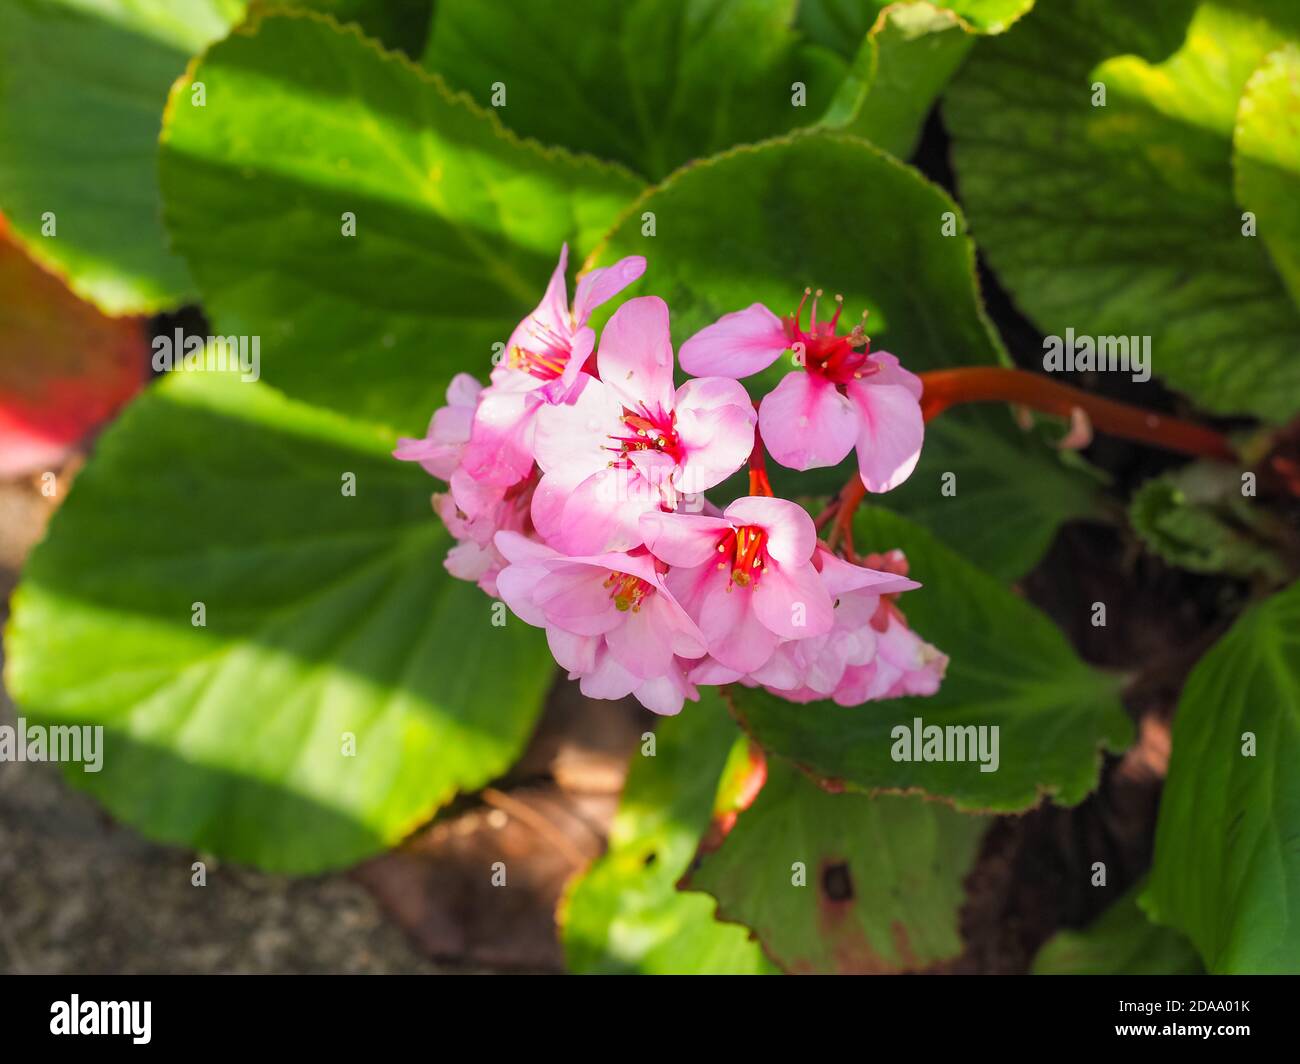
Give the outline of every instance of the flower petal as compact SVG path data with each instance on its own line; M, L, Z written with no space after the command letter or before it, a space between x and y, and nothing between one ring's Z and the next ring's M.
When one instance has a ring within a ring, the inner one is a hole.
M620 402L616 394L600 381L587 375L581 379L569 403L543 406L538 409L532 441L532 452L543 472L559 471L573 476L580 471L584 477L606 466L611 454L606 449L610 444L609 435L622 431Z
M688 698L698 702L699 695L695 687L686 680L679 668L674 667L671 671L639 685L632 693L644 707L659 715L673 716L680 712L684 702Z
M829 631L834 623L833 604L816 571L810 564L796 566L770 565L755 583L753 593L753 610L766 629L785 639L799 639L822 635Z
M576 635L557 628L548 628L546 633L548 645L556 662L570 673L580 675L591 671L595 668L597 653L602 641L601 637Z
M474 376L468 373L461 372L454 375L449 383L446 395L448 407L473 410L484 387Z
M623 615L618 611L604 582L607 574L594 566L561 563L546 573L533 589L530 596L532 602L545 613L548 627L554 626L579 635L601 635L623 624Z
M747 392L737 381L721 377L689 379L675 394L676 431L685 451L676 480L677 488L685 494L697 494L717 485L739 469L748 458L753 448L754 427L757 417Z
M832 598L854 591L868 589L875 595L897 593L920 588L921 584L906 577L849 563L824 549L818 549L816 557L823 584Z
M802 675L794 650L796 644L784 643L779 646L768 661L751 675L750 679L769 688L777 690L789 690L802 686Z
M516 564L555 559L561 557L553 548L514 531L502 530L494 536L494 543L503 556L512 564Z
M471 582L480 583L486 579L500 560L490 546L485 547L471 541L464 541L457 544L450 549L444 561L444 567L451 576Z
M496 580L498 595L507 605L513 613L526 623L536 627L546 627L545 613L533 602L533 592L539 580L547 574L542 566L525 564L509 564L498 573Z
M724 376L736 379L746 377L767 368L790 346L781 320L761 303L755 303L746 309L726 314L716 322L699 331L682 345L679 361L683 369L695 376Z
M670 574L670 585L689 611L693 601L698 607L697 622L707 641L709 652L721 665L735 670L743 675L758 669L767 662L779 642L778 637L759 621L752 606L751 590L738 586L729 586L728 576L710 564L684 578L695 584L693 593L684 596Z
M606 648L602 647L597 650L595 667L580 678L580 691L589 698L602 699L617 699L625 697L632 692L642 681L616 661Z
M561 375L537 390L547 403L554 404L566 403L572 400L579 377L595 346L595 332L590 328L584 326L575 333L571 342L569 355Z
M741 679L742 673L724 666L711 656L705 656L698 665L691 670L689 678L692 683L714 686L719 686L735 682Z
M772 457L783 466L798 470L838 465L851 450L860 432L860 418L852 403L829 381L822 377L806 372L790 372L775 389L762 400L760 408L760 429L765 444Z
M560 550L573 555L591 555L609 551L627 551L642 543L637 520L642 514L657 507L658 501L647 482L634 470L613 467L599 470L577 485L564 503L559 525L549 537Z
M462 459L463 466L470 476L485 483L503 486L514 484L528 475L533 465L532 444L536 417L542 401L532 393L506 391L493 387L484 390L475 414L469 440Z
M627 611L622 617L622 623L607 632L604 638L611 653L620 664L638 677L649 680L664 673L673 664L673 633L661 611L650 608L660 594L656 592L640 609Z
M761 527L767 534L766 552L778 563L785 566L796 566L809 564L817 543L817 532L813 520L802 507L785 499L750 496L736 500L728 506L723 515L736 527L747 525Z
M641 256L629 256L606 268L594 269L579 279L574 299L573 316L579 327L586 324L593 310L615 296L642 276L646 267L646 259Z
M672 566L691 568L714 562L719 541L731 531L732 525L724 519L695 515L665 513L657 511L642 514L639 520L640 533L648 550L656 557Z
M540 325L547 331L566 336L571 332L570 325L566 278L568 249L566 242L561 248L559 258L540 303L514 330L507 345L507 351L517 345L529 348L534 325Z
M878 372L870 378L875 385L902 385L919 401L923 393L923 384L919 376L903 368L898 358L887 351L878 351L871 354L868 360L878 367Z
M859 411L861 423L857 446L859 471L864 484L871 493L888 491L904 482L914 469L919 458L924 436L924 424L918 399L910 389L901 384L876 384L869 381L854 381L847 386L848 395Z
M643 404L651 414L671 411L674 393L673 376L673 356L669 328L669 311L666 303L656 295L630 299L614 313L602 331L597 357L597 365L601 378L618 396L625 407L635 410Z

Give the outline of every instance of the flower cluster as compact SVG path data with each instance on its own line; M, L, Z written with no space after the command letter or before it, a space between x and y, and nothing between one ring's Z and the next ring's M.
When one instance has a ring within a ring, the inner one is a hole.
M395 452L449 485L432 501L456 542L445 563L451 573L500 598L526 623L545 629L551 652L590 698L634 697L656 713L675 714L703 683L757 685L795 702L830 698L842 705L937 690L947 658L913 633L896 604L898 594L915 587L901 553L842 558L820 539L813 518L795 503L771 496L762 455L796 470L839 464L855 446L862 483L868 491L885 491L904 481L916 464L922 441L921 382L886 352L871 353L861 326L837 336L840 311L818 323L816 297L805 329L802 304L783 320L760 304L725 316L683 344L680 367L693 376L677 387L668 306L655 295L627 299L612 313L598 340L589 323L592 313L642 276L646 260L636 256L585 274L568 304L565 247L540 305L515 328L486 388L466 373L454 378L423 439L402 439ZM770 367L786 350L794 352L794 369L756 407L739 379ZM720 509L704 495L748 464L751 492Z

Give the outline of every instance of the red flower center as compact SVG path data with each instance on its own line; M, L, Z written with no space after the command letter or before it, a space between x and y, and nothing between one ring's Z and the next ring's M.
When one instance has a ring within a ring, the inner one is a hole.
M611 435L610 439L616 446L606 448L619 456L608 464L621 468L631 467L630 453L640 451L655 451L666 454L679 464L684 458L683 448L675 427L675 413L665 414L660 411L652 413L642 403L637 412L625 408L620 421L627 431L627 435Z
M557 379L562 375L570 357L571 349L569 341L544 324L530 318L526 327L532 338L528 348L515 344L508 353L508 364L510 368L527 373L536 378L547 382Z
M836 331L843 307L843 296L835 295L836 309L830 321L818 323L817 305L822 293L820 289L814 294L807 288L794 314L782 320L790 348L802 353L803 363L808 372L817 374L839 386L875 373L879 368L868 360L870 340L860 322L845 336L837 336ZM809 326L806 331L801 324L802 309L810 293L813 297Z
M769 560L766 549L767 533L763 529L753 526L744 526L728 532L718 543L717 550L722 557L716 566L721 571L730 566L731 572L727 588L728 593L734 584L745 588L756 583L767 566Z

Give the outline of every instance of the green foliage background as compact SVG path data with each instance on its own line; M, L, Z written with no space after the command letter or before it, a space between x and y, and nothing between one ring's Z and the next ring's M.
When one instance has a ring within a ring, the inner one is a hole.
M148 313L198 301L218 334L262 337L263 381L194 373L158 380L105 435L27 568L6 634L6 685L33 722L105 725L104 772L69 776L146 835L289 873L343 866L394 844L449 800L498 776L522 748L554 675L543 640L518 621L492 626L489 601L441 569L447 539L427 509L428 479L386 457L397 433L419 432L454 372L488 373L493 348L538 298L562 241L588 266L643 253L651 265L638 289L669 300L677 343L720 314L759 300L782 312L812 283L870 310L873 341L916 370L1011 361L985 311L975 269L978 249L1019 308L1045 333L1152 335L1158 377L1199 410L1281 423L1300 411L1300 15L1287 0L877 2L873 0L317 0L277 5L239 0L11 0L0 6L0 206L29 252L109 313ZM908 617L954 664L938 698L844 709L734 691L730 710L713 694L661 726L656 756L636 759L608 854L571 888L562 911L567 956L578 971L898 970L954 957L962 886L990 813L1080 801L1097 783L1100 752L1130 741L1115 682L1081 662L1058 630L1007 586L1033 568L1062 522L1100 513L1099 480L997 409L970 409L934 421L917 474L860 519L859 548L905 548L922 582ZM1188 940L1209 971L1295 971L1300 964L1299 668L1294 587L1252 608L1200 665L1183 696L1150 884L1092 929L1049 946L1039 971L1194 967ZM1191 568L1286 580L1238 504L1195 491L1196 478L1150 484L1134 503L1134 522L1158 551ZM917 715L1003 727L1002 769L897 764L883 757L890 728ZM765 752L769 782L719 849L691 859L750 741ZM937 101L951 139L959 203L906 163ZM818 884L790 889L792 864L850 868L857 900L828 931ZM836 483L841 471L799 482L810 493ZM1240 756L1241 731L1257 735L1259 756ZM340 757L342 732L356 736L356 757ZM953 498L938 489L946 472L963 486Z

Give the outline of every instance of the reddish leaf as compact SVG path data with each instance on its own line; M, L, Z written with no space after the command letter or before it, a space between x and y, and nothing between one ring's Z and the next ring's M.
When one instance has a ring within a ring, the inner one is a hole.
M7 224L0 215L0 476L14 476L60 464L73 445L111 416L140 388L147 375L148 347L141 317L110 318L69 291L62 281L38 267L10 238Z

